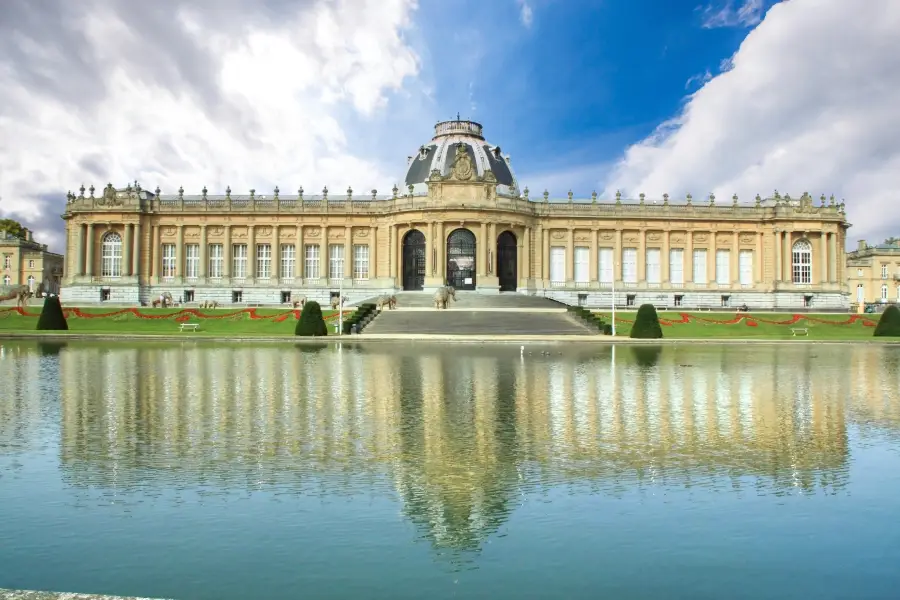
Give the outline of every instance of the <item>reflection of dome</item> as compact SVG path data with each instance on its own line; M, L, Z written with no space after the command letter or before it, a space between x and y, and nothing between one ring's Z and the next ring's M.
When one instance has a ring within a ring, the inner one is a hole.
M500 147L486 142L482 133L482 124L457 118L457 120L440 122L435 127L435 135L429 143L421 146L415 156L410 157L406 175L404 193L412 184L414 193L427 192L427 181L433 170L437 170L442 177L450 177L459 151L467 155L472 168L471 179L481 178L490 173L496 178L498 194L507 194L518 186L509 162L509 157L502 154ZM460 179L470 179L466 167L459 171Z

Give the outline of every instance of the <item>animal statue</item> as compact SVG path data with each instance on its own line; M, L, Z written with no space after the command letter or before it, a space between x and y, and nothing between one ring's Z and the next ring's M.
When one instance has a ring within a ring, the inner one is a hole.
M217 301L212 300L208 300L201 303L200 306L201 309L217 309L219 305Z
M451 286L442 286L435 292L434 297L435 309L447 309L449 301L451 300L455 301L455 289Z
M28 298L33 295L26 285L16 285L14 286L4 286L4 289L0 293L0 301L15 299L17 307L22 308L25 306Z
M331 299L331 307L333 310L337 310L339 305L342 307L345 304L349 302L349 299L345 296L341 298L335 297Z
M378 309L382 310L386 307L392 310L395 308L397 303L396 296L392 295L390 296L383 296L379 297L376 304Z
M168 292L163 292L165 293L160 294L158 298L154 298L151 305L154 309L159 307L166 308L173 306L174 302L172 295Z
M302 309L308 299L304 296L299 299L292 302L292 307L295 309Z

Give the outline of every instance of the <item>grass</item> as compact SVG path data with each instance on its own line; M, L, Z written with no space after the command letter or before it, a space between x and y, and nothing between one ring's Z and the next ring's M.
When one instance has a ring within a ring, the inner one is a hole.
M664 338L669 339L759 339L782 340L871 340L879 315L857 315L843 314L811 315L801 314L797 323L787 324L794 319L793 313L729 313L658 311ZM635 313L616 313L616 336L628 336ZM792 329L807 328L808 336L792 336ZM610 321L610 312L598 312L606 321ZM721 322L734 320L740 318L736 324L726 324ZM683 324L683 314L689 322Z
M238 309L230 308L197 310L201 315L220 318L206 318L189 315L185 322L200 324L197 332L181 332L176 316L186 314L179 308L162 309L144 308L136 309L143 315L157 318L143 318L117 308L79 308L65 307L69 332L41 332L50 334L113 333L132 335L165 335L210 336L234 335L245 336L293 336L297 321L294 311L289 309ZM28 306L25 316L3 305L0 309L0 333L35 333L40 307ZM323 314L329 326L329 333L333 335L337 311L323 310ZM108 315L121 312L121 314L99 318L90 318L90 315ZM353 312L345 311L345 317Z

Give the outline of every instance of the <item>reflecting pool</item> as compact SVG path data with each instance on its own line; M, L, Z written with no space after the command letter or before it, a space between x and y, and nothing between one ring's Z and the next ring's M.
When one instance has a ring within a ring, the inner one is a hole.
M210 600L261 598L895 598L900 576L900 347L856 345L711 345L646 346L368 344L335 346L0 342L0 587Z

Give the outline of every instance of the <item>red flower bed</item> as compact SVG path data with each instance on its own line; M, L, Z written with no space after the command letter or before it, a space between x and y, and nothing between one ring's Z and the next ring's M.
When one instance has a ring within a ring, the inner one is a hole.
M191 317L220 320L227 319L238 319L247 314L251 320L271 320L275 322L282 322L290 318L297 320L300 316L300 310L290 310L275 314L259 314L257 308L249 308L228 312L205 313L193 308L183 309L170 313L154 314L146 313L132 307L114 311L102 313L85 312L76 307L62 309L66 318L101 319L114 318L129 315L142 319L165 320L169 319L179 322L188 321ZM14 312L27 317L39 317L41 313L31 313L20 307L0 308L0 314L10 313ZM325 317L326 322L338 319L338 313L336 312ZM345 316L350 315L353 311L344 311Z
M664 326L671 326L681 324L689 324L693 322L697 322L721 325L737 325L742 322L751 327L758 327L760 323L785 326L797 324L802 321L826 325L843 326L852 325L860 322L863 327L875 327L876 323L870 319L857 314L851 315L845 320L840 320L825 319L807 315L793 314L789 320L775 320L763 318L755 314L738 313L732 319L715 319L687 313L679 313L677 318L659 317L660 324ZM617 316L615 321L629 324L634 323L632 319L622 318Z

